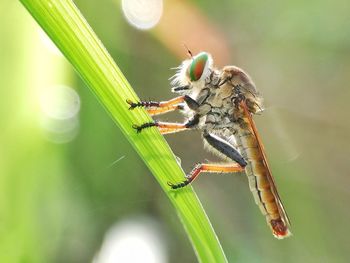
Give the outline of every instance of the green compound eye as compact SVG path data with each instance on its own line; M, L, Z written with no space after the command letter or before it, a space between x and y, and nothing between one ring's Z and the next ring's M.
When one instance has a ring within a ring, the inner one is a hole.
M200 53L196 56L193 59L189 68L189 72L190 80L192 81L196 81L200 79L203 73L205 67L208 60L208 54L204 52L203 52L201 53Z

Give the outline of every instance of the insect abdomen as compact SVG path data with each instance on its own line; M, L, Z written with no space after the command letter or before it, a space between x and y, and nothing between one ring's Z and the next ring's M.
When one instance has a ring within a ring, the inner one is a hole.
M266 218L268 225L270 226L275 237L279 238L283 238L289 235L288 225L282 220L278 205L279 200L272 191L272 186L268 175L269 171L265 163L259 147L258 142L253 133L249 133L246 129L241 129L238 132L237 141L238 147L244 157L247 161L247 166L244 168L247 175L250 189L254 197L255 202L259 207L262 213Z

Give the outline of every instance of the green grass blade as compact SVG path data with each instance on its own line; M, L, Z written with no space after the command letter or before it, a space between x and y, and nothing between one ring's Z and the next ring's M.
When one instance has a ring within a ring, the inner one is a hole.
M21 0L22 3L71 63L111 116L151 171L173 204L188 234L200 262L227 262L221 246L203 209L191 186L180 190L175 193L168 190L167 181L176 181L183 180L184 174L182 170L176 162L174 155L165 140L156 129L150 129L138 136L130 125L134 123L143 123L151 120L147 113L140 108L129 112L126 99L138 100L137 96L130 86L122 73L72 1L68 0Z

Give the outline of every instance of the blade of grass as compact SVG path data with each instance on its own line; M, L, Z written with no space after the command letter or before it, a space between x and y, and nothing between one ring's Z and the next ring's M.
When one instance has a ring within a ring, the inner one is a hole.
M126 99L138 100L137 96L132 89L122 73L77 8L71 0L21 0L22 3L71 63L108 112L152 172L174 206L182 222L193 245L196 254L200 262L227 262L226 258L214 231L196 195L191 187L187 187L176 192L170 191L166 181L178 181L183 179L184 173L177 163L173 153L164 139L156 129L151 129L144 133L137 135L131 127L132 123L143 123L151 120L147 113L142 109L129 111Z

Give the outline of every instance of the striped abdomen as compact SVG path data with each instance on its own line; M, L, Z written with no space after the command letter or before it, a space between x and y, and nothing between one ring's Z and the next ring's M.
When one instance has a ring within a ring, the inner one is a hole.
M269 226L270 226L275 237L279 238L283 238L290 235L288 219L279 196L267 162L263 147L256 132L255 126L251 117L251 116L243 118L243 122L237 134L236 138L239 150L243 156L247 161L247 166L245 167L245 171L248 177L249 185L251 191L254 197L256 203L265 217Z

